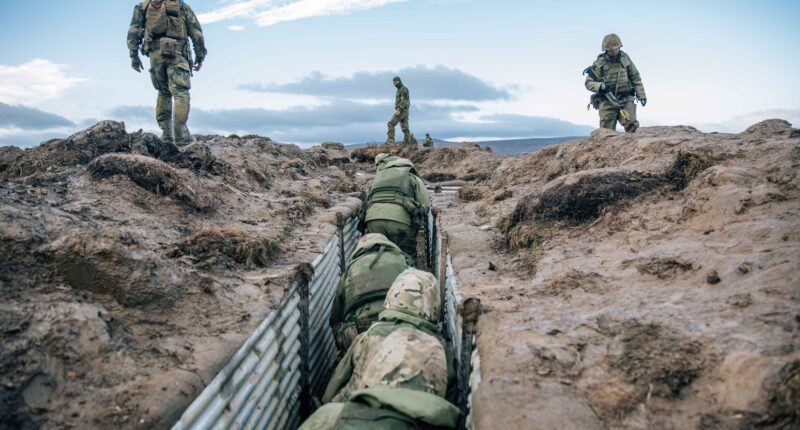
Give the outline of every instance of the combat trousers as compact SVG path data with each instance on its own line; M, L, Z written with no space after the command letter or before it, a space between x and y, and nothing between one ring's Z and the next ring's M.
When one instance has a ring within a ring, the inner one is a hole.
M190 74L191 66L187 58L179 54L169 58L163 57L156 51L150 53L150 71L151 79L154 87L158 92L156 107L156 119L162 131L162 139L171 141L173 137L176 145L187 145L192 141L187 125L190 107L190 95L189 91L191 87Z
M398 246L401 250L412 258L415 263L417 256L417 237L416 239L417 228L399 222L388 220L383 220L379 219L366 222L366 229L365 233L381 233Z
M388 128L387 132L387 136L389 141L394 141L395 137L395 128L398 123L400 123L402 131L404 135L404 143L411 143L411 135L409 127L409 110L400 110L400 112L395 111L392 117L387 124Z
M616 108L607 101L601 101L599 109L600 123L600 127L615 130L617 121L624 127L626 132L635 132L639 127L639 123L636 116L636 106L632 97L625 102L622 109ZM627 118L623 118L624 115L620 114L623 109L627 114Z

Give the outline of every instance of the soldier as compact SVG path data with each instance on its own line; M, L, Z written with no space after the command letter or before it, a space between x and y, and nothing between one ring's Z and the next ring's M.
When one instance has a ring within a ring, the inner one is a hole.
M393 243L381 234L371 233L364 236L359 240L348 267L338 286L333 302L329 322L340 351L346 351L357 335L367 330L372 323L378 320L378 315L384 308L385 297L396 277L409 267L406 255Z
M145 0L135 6L127 37L127 41L133 69L139 73L144 69L138 53L140 47L142 53L150 58L150 73L152 82L158 93L156 108L156 119L162 131L162 141L174 141L178 145L186 145L191 142L191 136L186 125L190 108L190 76L194 65L194 71L199 71L207 54L201 27L192 9L182 0ZM188 39L191 39L195 57L194 63L189 48Z
M418 175L412 162L406 159L387 154L380 154L376 157L377 173L375 179L372 183L368 192L364 219L367 233L380 233L396 244L415 261L417 256L416 241L416 233L427 219L427 215L430 208L430 200L424 182Z
M615 106L605 97L597 97L601 128L615 129L618 120L627 132L634 132L640 127L636 115L635 97L639 99L643 107L647 104L647 99L639 72L630 57L620 49L622 45L620 38L614 33L604 36L602 43L602 49L604 53L599 55L591 67L597 80L588 75L585 82L586 88L600 96L608 92L617 98L621 106Z
M399 121L404 137L404 144L417 144L409 129L409 118L410 100L408 88L403 85L400 76L395 76L392 81L397 89L395 105L395 111L388 123L387 139L386 143L391 144L395 143L395 128Z
M452 398L455 385L453 355L439 332L440 297L435 278L429 273L414 269L407 269L396 278L385 299L385 310L379 314L379 321L357 337L335 369L323 396L323 402L344 402L350 399L352 394L361 389L382 386L413 388L440 396ZM391 373L400 379L401 385L381 378L385 373L374 370L371 364L377 361L393 368Z
M423 145L423 147L432 148L433 146L433 141L429 133L426 133Z

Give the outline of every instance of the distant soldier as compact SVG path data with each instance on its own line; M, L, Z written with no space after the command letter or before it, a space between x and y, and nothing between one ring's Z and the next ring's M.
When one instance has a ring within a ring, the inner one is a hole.
M432 148L433 146L433 140L429 134L430 133L426 133L425 136L423 147Z
M385 310L379 315L379 321L357 337L338 365L325 390L323 402L343 402L349 400L356 391L367 388L381 386L411 388L443 397L452 393L455 379L451 353L439 331L438 323L441 306L438 285L432 274L415 269L407 269L396 278L385 299ZM384 379L386 375L402 376L398 381ZM379 369L374 367L375 361L383 363ZM391 367L392 372L385 372L387 367Z
M150 74L153 85L158 92L156 108L156 118L162 133L162 140L173 142L178 145L185 145L191 142L191 136L186 125L190 108L190 79L192 68L196 71L200 70L207 53L201 27L192 9L182 0L145 0L135 6L127 37L127 41L133 69L139 73L144 69L138 53L140 49L142 53L150 58ZM193 63L188 42L191 38L195 58Z
M346 351L357 335L367 330L384 309L385 297L397 276L409 267L406 254L396 245L381 234L371 233L363 236L359 241L334 296L329 323L333 330L337 345L342 352Z
M618 120L627 132L634 132L640 127L636 115L635 97L639 99L643 107L647 104L647 99L639 72L630 57L620 49L622 45L620 38L614 33L604 36L602 43L602 49L604 53L599 55L591 67L586 70L587 76L585 83L586 88L596 94L592 99L592 103L599 111L601 128L615 129Z
M395 128L399 121L404 137L404 143L409 144L417 144L410 131L409 124L410 97L408 88L403 85L400 76L395 76L392 81L397 89L395 104L395 111L388 123L387 142L391 144L395 143Z
M430 208L430 200L424 182L419 176L412 162L406 159L383 153L376 156L377 174L368 191L364 220L366 224L366 233L380 233L396 244L415 261L417 256L416 239L417 233L427 220L427 215Z

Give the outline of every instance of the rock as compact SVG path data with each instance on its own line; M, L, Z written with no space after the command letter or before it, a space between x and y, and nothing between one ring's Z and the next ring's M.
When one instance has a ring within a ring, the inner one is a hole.
M721 280L716 271L712 271L708 273L707 277L707 281L708 283L713 285L719 283Z

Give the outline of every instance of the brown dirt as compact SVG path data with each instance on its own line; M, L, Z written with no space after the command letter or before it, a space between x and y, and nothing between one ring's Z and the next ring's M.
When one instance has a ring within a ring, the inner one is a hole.
M66 139L54 140L25 151L0 150L0 326L3 338L0 354L0 428L152 429L169 427L280 299L295 264L312 260L333 232L327 208L351 198L345 193L362 188L337 145L327 145L307 151L257 136L234 137L198 136L198 142L180 150L147 133L126 133L122 123L105 121Z
M800 266L800 132L781 120L761 122L742 134L703 134L690 127L650 127L631 135L598 130L587 139L568 142L518 157L505 159L485 185L489 187L482 200L467 203L450 195L435 195L435 204L442 209L442 225L449 235L454 264L464 296L480 298L485 309L478 326L482 384L473 396L477 428L796 428L798 424L798 360L800 356ZM711 272L718 274L718 284L706 282Z

